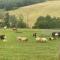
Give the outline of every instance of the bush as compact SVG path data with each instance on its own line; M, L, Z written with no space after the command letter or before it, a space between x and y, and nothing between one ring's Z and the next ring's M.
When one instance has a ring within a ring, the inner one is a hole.
M57 18L55 17L52 18L52 17L48 15L44 17L42 16L39 17L33 27L34 28L38 28L47 29L50 28L48 29L53 28L60 28L60 18L58 16Z
M19 20L13 15L9 15L9 13L6 13L4 17L4 25L8 27L9 28L14 28L12 27L21 28L27 28L27 26L25 22L24 24L23 17L24 16L20 16Z

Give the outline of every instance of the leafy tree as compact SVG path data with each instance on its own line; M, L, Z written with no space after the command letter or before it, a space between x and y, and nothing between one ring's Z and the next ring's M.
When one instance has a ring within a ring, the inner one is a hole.
M23 20L24 18L22 14L19 18L19 20L17 22L17 27L20 28L27 28L26 24Z
M9 17L9 27L14 28L12 27L16 27L17 20L15 16L13 15Z
M32 27L35 28L40 28L44 29L53 28L60 28L60 18L56 17L58 18L54 17L52 17L48 15L46 17L40 16L37 20L34 26Z
M4 17L5 25L5 26L9 27L9 13L7 12Z

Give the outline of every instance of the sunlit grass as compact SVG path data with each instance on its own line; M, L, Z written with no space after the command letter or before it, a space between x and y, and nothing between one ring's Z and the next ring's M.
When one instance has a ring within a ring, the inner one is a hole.
M36 31L37 35L41 36L42 35L45 37L49 36L48 37L52 35L50 34L54 31L60 31L60 30L52 30L44 29L46 30L42 29L35 29L37 30L33 29L19 29L18 32L20 33L18 33L14 31L11 30L13 29L8 29L6 30L0 29L0 34L5 34L7 37L6 41L7 40L6 42L0 41L0 60L56 60L57 59L58 51L58 46L60 42L60 40L59 39L51 41L49 41L45 43L38 43L36 42L34 37L32 35L34 31L35 33ZM17 36L24 36L28 37L28 41L26 42L18 42L16 39Z

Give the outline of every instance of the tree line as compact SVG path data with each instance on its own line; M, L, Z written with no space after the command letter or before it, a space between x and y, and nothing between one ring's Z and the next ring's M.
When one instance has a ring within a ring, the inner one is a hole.
M6 13L2 15L1 13L0 18L0 28L7 26L7 28L15 28L13 27L18 28L29 28L29 25L27 25L28 21L27 23L25 22L24 21L24 16L22 15L21 14L18 20L15 16L16 15L9 15L8 11L7 13ZM42 16L38 17L38 18L35 23L33 27L31 28L40 29L56 29L60 28L60 17L52 17L49 15L45 16Z
M48 29L59 28L60 28L60 17L52 17L48 15L47 16L43 17L45 16L40 16L37 20L33 27L34 28Z
M9 13L6 13L2 16L0 16L0 28L7 26L5 27L10 28L27 28L28 25L22 20L24 20L22 14L19 18L18 20L14 15L9 15Z
M0 9L10 10L13 9L23 6L30 5L36 3L38 3L46 1L47 0L0 0Z

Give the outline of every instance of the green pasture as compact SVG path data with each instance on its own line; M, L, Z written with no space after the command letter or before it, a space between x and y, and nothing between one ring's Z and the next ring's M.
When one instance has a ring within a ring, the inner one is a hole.
M49 38L50 37L52 32L55 31L60 31L60 30L45 29L18 29L18 31L17 32L12 30L13 29L9 29L3 30L5 29L0 29L0 34L5 34L7 36L6 40L8 41L3 42L5 41L0 40L0 60L59 60L57 59L58 55L59 48L57 47L59 47L60 39L59 38L55 40L46 42L47 43L40 43L36 42L35 38L31 35L35 32L36 32L38 36L43 36ZM17 36L24 36L28 37L28 41L26 42L20 42L16 40Z

